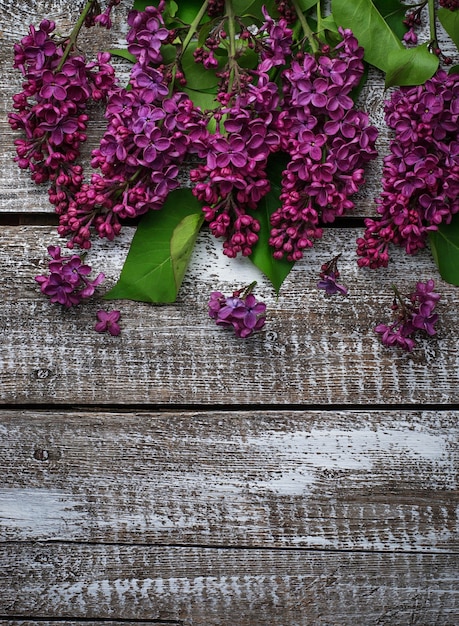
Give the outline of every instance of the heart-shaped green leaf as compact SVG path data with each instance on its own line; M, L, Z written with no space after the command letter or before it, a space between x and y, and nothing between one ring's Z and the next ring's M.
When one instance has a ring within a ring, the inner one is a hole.
M127 299L155 303L171 303L175 301L180 287L198 234L204 219L200 204L192 194L191 189L181 189L171 192L162 210L148 212L141 220L133 239L119 279L115 286L105 295L105 299Z
M459 11L451 11L445 8L440 7L437 12L437 16L439 20L443 27L458 49L459 49Z
M449 225L440 225L437 231L434 231L429 234L430 245L433 257L443 279L449 283L454 285L459 286L459 214L456 214Z
M365 60L370 64L386 72L387 68L387 58L390 51L404 49L400 40L379 12L371 0L355 0L351 2L347 0L332 0L332 11L337 25L351 29L365 51Z
M413 48L390 51L387 55L387 63L385 85L386 87L408 85L418 85L422 84L432 76L438 68L439 62L439 58L435 55L429 52L427 43Z

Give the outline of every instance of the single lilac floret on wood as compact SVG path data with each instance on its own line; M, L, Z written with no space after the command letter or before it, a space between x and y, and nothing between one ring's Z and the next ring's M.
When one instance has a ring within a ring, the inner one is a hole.
M348 291L347 287L337 282L340 275L337 265L338 260L341 255L339 254L323 265L322 264L320 275L321 279L317 284L317 289L323 289L328 296L336 294L347 295Z
M432 313L440 297L439 293L434 292L435 285L433 280L429 280L425 283L418 282L415 289L408 295L401 294L395 286L393 287L395 295L392 307L396 317L395 321L389 324L380 323L373 329L376 333L381 335L381 341L386 346L398 346L410 352L416 344L414 336L422 332L430 336L436 335L435 325L438 321L439 317L437 313Z
M113 310L108 312L103 310L98 310L97 313L98 322L94 325L94 330L99 333L108 332L113 336L118 336L121 331L120 327L118 323L121 314L119 310Z
M256 299L252 292L256 283L253 283L247 287L233 292L232 296L227 297L221 291L215 291L211 293L208 305L208 309L209 317L215 320L215 324L230 328L232 327L237 337L246 338L259 330L264 326L266 319L266 304Z

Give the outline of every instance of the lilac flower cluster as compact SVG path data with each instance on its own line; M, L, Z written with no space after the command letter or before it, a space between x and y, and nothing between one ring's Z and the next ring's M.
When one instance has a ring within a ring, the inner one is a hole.
M209 316L214 319L217 325L230 328L232 327L237 337L242 338L246 338L263 327L266 320L266 304L257 300L251 291L256 283L252 283L250 286L233 292L232 296L227 297L218 291L212 292L208 304Z
M72 39L57 40L54 36L55 23L44 19L38 28L31 27L29 33L14 48L14 67L19 69L24 76L23 91L15 95L13 101L15 112L10 113L9 122L12 128L23 132L24 137L15 140L17 155L15 159L21 169L30 169L33 180L38 184L50 181L49 198L59 215L65 214L70 201L81 186L83 179L82 167L76 163L79 156L81 144L86 140L87 116L87 107L90 102L104 101L115 82L114 70L109 61L111 56L107 53L99 53L96 62L87 62L83 56L75 52Z
M271 215L272 228L269 243L274 249L274 258L286 256L288 260L295 261L303 257L303 250L312 246L314 240L322 236L321 224L331 222L355 206L350 198L364 182L364 165L376 156L375 143L378 130L369 124L368 116L355 108L350 93L358 85L363 73L363 50L349 30L340 29L342 40L333 50L324 45L319 55L305 54L302 60L295 60L283 73L283 94L282 111L277 120L277 128L281 138L280 148L289 154L290 162L283 174L281 196L281 207Z
M387 346L398 346L408 351L412 350L416 344L414 336L422 332L432 336L436 334L435 324L438 320L438 314L433 312L437 303L440 298L440 294L434 292L435 285L433 280L429 280L425 283L418 282L414 291L404 298L394 286L395 295L392 308L396 313L396 320L390 324L380 324L375 327L374 331L381 336L382 343Z
M248 84L245 91L235 97L233 106L223 109L225 116L222 130L208 135L206 162L190 172L190 178L194 184L193 193L203 204L204 215L214 236L226 238L223 245L225 255L235 257L239 253L245 256L251 255L253 246L258 241L259 222L251 213L270 189L266 170L269 155L278 149L279 137L273 128L273 121L279 101L277 86L270 81L267 74L260 74L257 84Z
M403 246L408 254L413 254L426 245L428 232L437 230L439 224L450 222L453 215L459 211L459 75L440 70L424 84L416 87L402 87L395 91L386 105L386 120L388 125L396 133L390 145L390 153L384 158L383 181L383 191L377 200L379 217L365 220L366 229L363 237L357 240L359 260L359 265L374 268L387 266L389 259L389 244Z
M203 154L201 135L205 135L205 128L207 121L185 93L177 92L170 94L168 70L162 65L161 44L169 38L169 30L165 28L161 12L164 7L163 1L158 8L148 6L144 12L132 11L128 15L129 32L127 38L129 52L138 59L131 69L129 87L112 87L106 108L107 128L98 148L93 151L91 165L101 170L92 175L90 182L84 184L76 194L59 229L61 235L72 234L72 242L82 247L89 247L91 225L101 237L112 239L120 232L122 219L138 217L150 210L158 210L162 207L170 191L178 187L179 168L188 154Z
M337 280L339 279L340 275L337 265L338 260L341 255L339 253L337 256L322 265L320 275L320 280L317 285L318 289L323 289L328 296L338 293L342 295L347 295L348 289L343 285L338 283Z
M222 104L214 118L225 120L219 124L215 133L209 133L206 138L206 161L191 171L190 178L194 184L193 193L203 204L204 215L214 236L224 238L224 253L230 257L250 255L258 238L260 223L252 213L271 188L267 173L268 157L280 149L280 136L275 124L279 114L280 97L278 87L268 76L269 70L286 62L286 57L291 53L292 33L284 19L275 22L263 8L264 21L256 37L241 23L240 39L246 40L259 56L260 62L255 72L247 72L234 63L218 74L220 82L216 100ZM221 30L206 40L207 52L199 48L200 58L205 66L211 62L210 54L221 39L227 37L225 32Z
M68 308L77 305L94 294L95 288L104 280L105 276L101 272L95 279L90 280L91 267L83 263L82 257L75 254L69 257L62 256L60 246L48 246L48 252L51 258L48 264L49 270L49 275L40 275L34 278L40 286L41 292L47 296L52 303L58 303Z
M252 213L271 187L266 173L269 155L282 150L291 158L282 180L281 206L271 217L272 228L269 241L275 258L301 259L304 249L313 245L313 240L322 236L321 222L330 222L355 206L350 198L364 182L363 166L377 155L374 146L378 131L368 123L368 116L355 108L349 92L358 84L363 73L363 51L349 30L340 30L343 40L332 51L325 45L320 55L306 54L301 62L295 60L282 74L282 95L267 73L273 68L289 64L292 53L292 32L286 19L274 21L264 9L265 21L254 44L260 59L257 70L247 78L238 73L233 79L243 82L244 88L234 93L230 104L220 93L219 100L229 104L220 111L225 117L222 128L207 138L207 162L191 172L191 180L196 184L192 192L203 202L205 216L214 235L224 238L224 253L233 258L236 254L250 255L258 238L259 222ZM220 89L228 86L223 82Z

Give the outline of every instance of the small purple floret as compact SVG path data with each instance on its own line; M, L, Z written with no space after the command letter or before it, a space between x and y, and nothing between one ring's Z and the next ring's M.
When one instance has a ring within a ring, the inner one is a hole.
M232 296L228 297L217 291L212 292L210 298L208 305L209 316L215 320L216 324L226 327L233 328L237 337L246 338L263 327L266 320L266 304L258 301L250 291L253 289L254 283L247 288L233 292Z
M118 323L121 315L119 310L114 310L107 312L103 310L99 310L97 313L98 322L94 326L95 331L101 333L108 331L112 336L118 336L121 331L120 327Z

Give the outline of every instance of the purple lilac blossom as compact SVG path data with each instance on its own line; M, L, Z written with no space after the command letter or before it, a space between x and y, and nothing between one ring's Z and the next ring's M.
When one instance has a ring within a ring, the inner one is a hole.
M369 218L365 220L366 229L363 236L357 240L358 265L373 268L386 267L389 260L389 244L403 246L407 254L413 254L426 246L428 233L437 230L440 224L448 224L459 209L459 74L447 74L441 69L421 86L397 88L385 106L386 123L395 132L390 145L390 153L384 159L382 191L377 201L378 219Z
M105 278L104 274L100 273L95 279L91 280L88 277L91 272L91 267L83 263L82 257L75 255L67 257L61 255L61 248L58 246L48 246L48 252L52 259L48 262L49 275L40 275L35 277L36 282L40 285L41 292L47 296L52 303L58 303L67 308L77 305L94 294L95 289Z
M83 182L83 169L76 161L80 155L80 146L85 141L88 118L86 111L89 103L104 101L115 83L114 69L110 64L110 54L99 53L95 62L87 62L83 56L73 50L67 51L68 40L54 37L55 23L44 19L37 28L30 27L29 33L14 48L14 67L19 69L24 76L23 91L13 97L14 112L9 115L9 122L13 130L21 130L24 136L15 140L17 155L15 159L21 169L30 169L32 178L36 184L50 182L49 199L54 206L60 221L59 232L63 235L76 233L80 226L68 211ZM79 237L78 242L84 248L88 247L88 229L84 237Z
M120 327L118 323L121 314L119 310L113 310L108 312L103 310L97 310L97 316L98 322L95 324L94 329L97 332L102 333L107 331L113 336L118 336L121 331Z
M382 343L387 346L398 346L408 351L412 350L416 344L414 336L422 332L430 336L436 335L435 325L439 318L438 314L433 312L440 298L440 294L434 292L435 285L433 280L429 280L425 283L418 282L414 291L404 299L394 286L395 296L392 308L396 316L395 321L389 324L379 323L373 330L381 336Z
M216 324L225 327L232 328L238 338L246 338L258 331L264 326L266 319L266 304L257 300L251 292L252 285L244 290L235 291L232 296L226 297L219 291L215 291L211 293L208 305L209 316L214 319Z
M274 249L274 257L279 259L285 256L289 261L296 261L303 257L303 251L313 245L314 240L322 236L322 223L329 223L355 207L351 198L364 182L364 165L376 157L375 143L378 130L369 124L368 116L355 108L349 93L358 85L363 73L363 51L351 31L339 28L342 40L333 50L324 45L319 55L305 54L302 59L293 61L283 73L283 92L282 111L276 120L277 129L280 136L280 149L290 155L290 161L282 176L281 205L271 216L271 230L269 242Z

